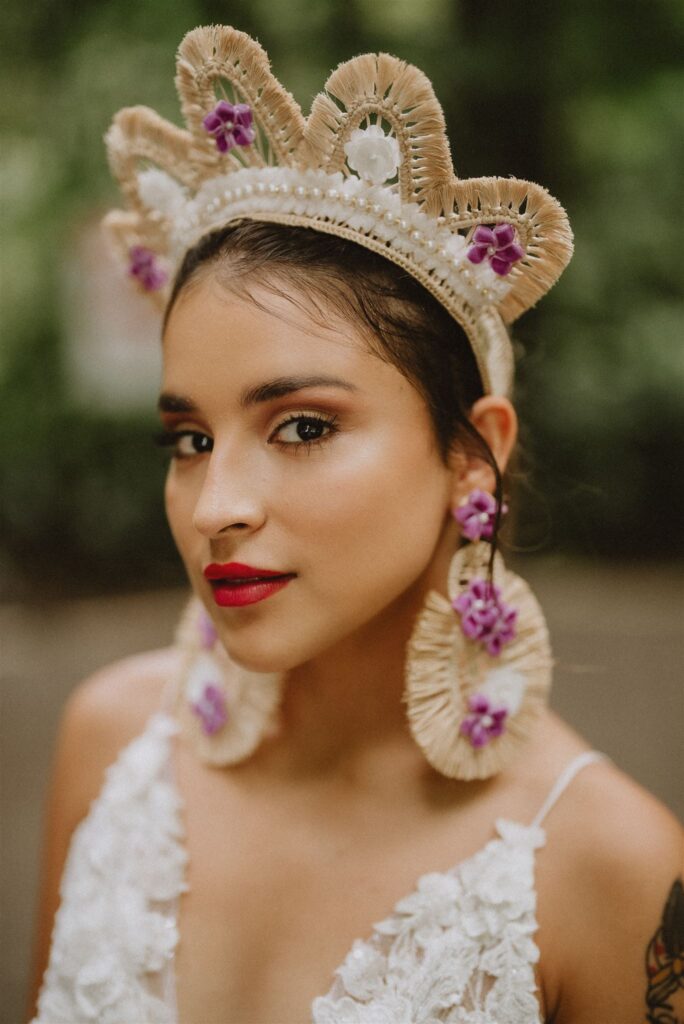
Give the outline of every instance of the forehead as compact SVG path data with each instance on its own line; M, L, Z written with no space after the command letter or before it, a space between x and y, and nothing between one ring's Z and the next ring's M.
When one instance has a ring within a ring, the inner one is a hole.
M225 287L212 272L189 282L179 295L168 319L163 337L164 349L171 348L173 352L189 343L200 344L200 349L208 351L214 342L219 342L221 347L237 348L249 334L253 342L258 338L276 343L286 340L293 344L301 341L304 350L304 339L356 348L361 341L359 331L331 308L327 309L317 300L294 287L282 284L272 287L252 282L244 289Z
M398 368L372 351L357 327L332 311L326 323L313 309L308 313L305 296L272 293L267 287L249 289L255 301L231 293L209 275L182 292L169 317L164 335L162 395L180 396L210 416L221 416L231 410L278 397L273 388L278 384L283 395L296 389L283 386L296 380L319 378L335 379L338 388L303 384L302 402L319 395L321 402L334 396L338 407L355 408L359 415L377 417L386 424L401 424L402 430L419 428L419 436L432 437L429 412L423 397Z
M240 380L267 372L272 375L298 372L347 374L399 386L404 379L401 373L373 352L358 326L343 318L340 313L294 288L279 285L277 292L268 287L256 284L250 286L248 294L234 293L210 274L197 279L181 292L169 316L163 339L164 385L184 383L176 378L207 379L213 374L225 379Z

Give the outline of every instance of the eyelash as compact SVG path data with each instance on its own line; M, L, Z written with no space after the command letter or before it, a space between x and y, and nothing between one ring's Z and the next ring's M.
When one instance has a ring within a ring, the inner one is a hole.
M295 454L305 449L309 454L315 448L320 447L327 443L339 429L336 425L337 416L327 416L315 413L300 413L292 415L276 427L274 434L279 432L291 423L301 422L314 422L325 426L329 429L323 436L308 441L302 440L295 442L285 442L276 440L272 442L282 449L293 450Z
M192 456L186 455L181 455L177 449L177 445L183 437L202 437L206 436L200 431L185 429L183 430L171 430L163 431L155 435L153 439L155 444L161 448L170 449L175 449L169 453L171 458L182 460ZM194 454L205 454L199 451Z
M301 413L290 416L275 428L273 436L291 423L304 422L313 422L322 424L328 428L328 432L321 437L309 440L302 440L295 442L286 442L275 440L271 442L280 448L292 451L296 454L304 450L310 453L313 448L324 446L339 429L336 425L337 416L327 416L315 413ZM154 440L157 445L163 448L175 448L183 437L207 437L201 431L185 429L181 430L165 430L155 436ZM180 460L193 457L189 455L181 455L177 450L171 452L171 457ZM205 454L205 452L197 452L196 454Z

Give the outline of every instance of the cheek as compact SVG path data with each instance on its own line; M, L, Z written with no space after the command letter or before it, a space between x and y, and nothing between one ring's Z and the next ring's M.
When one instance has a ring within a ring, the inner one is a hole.
M420 576L430 562L443 527L448 504L449 480L447 472L422 443L411 449L376 442L348 461L338 460L305 501L291 505L291 521L300 523L298 533L301 539L302 599L306 597L333 629L342 631L357 627L395 600Z

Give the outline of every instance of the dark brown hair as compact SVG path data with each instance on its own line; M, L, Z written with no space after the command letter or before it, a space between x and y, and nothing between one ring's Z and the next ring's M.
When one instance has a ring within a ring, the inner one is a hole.
M501 503L502 480L496 461L485 440L469 421L468 414L474 402L484 394L472 348L462 328L427 290L407 272L384 257L353 242L308 228L243 220L208 235L188 251L176 277L165 315L165 325L178 295L211 267L225 288L261 305L249 291L249 284L257 282L276 294L282 286L288 288L287 297L292 302L292 286L301 297L301 307L326 323L332 311L359 328L373 353L396 367L422 395L430 413L440 456L445 463L455 445L484 460L493 470L496 481L496 496Z

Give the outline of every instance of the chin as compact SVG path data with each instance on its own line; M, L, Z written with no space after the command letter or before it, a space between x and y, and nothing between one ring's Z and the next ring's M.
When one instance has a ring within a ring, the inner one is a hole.
M228 635L219 629L219 638L232 661L246 671L265 674L279 674L289 671L308 659L308 655L299 650L293 650L292 644L287 642L279 643L277 638L270 637L266 642L261 638L257 641L248 639L244 636L236 637L234 633Z
M272 623L266 628L223 629L217 624L218 635L231 660L246 670L259 673L286 673L312 660L331 648L346 635L346 631L339 635L336 630L333 635L318 618L308 631L302 628L302 618L297 629L281 623L279 629Z

